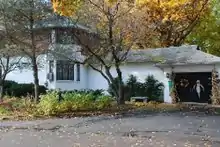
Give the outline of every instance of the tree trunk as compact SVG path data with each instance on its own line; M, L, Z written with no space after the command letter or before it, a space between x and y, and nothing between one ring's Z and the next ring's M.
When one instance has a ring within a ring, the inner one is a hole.
M122 73L119 67L119 64L116 64L116 69L118 76L118 81L119 79L118 84L118 104L120 105L125 104L124 91L124 85L122 77Z
M118 93L118 105L122 105L125 104L124 93L124 85L122 81L122 80L123 79L119 80Z
M3 102L3 96L4 98L3 90L3 86L1 82L0 87L0 102Z
M2 79L0 79L0 102L2 102L4 97L4 89L5 79L6 75L4 74L2 77Z
M35 57L32 61L33 72L34 82L34 100L36 103L39 102L39 85L38 72L38 68L36 60L36 59Z

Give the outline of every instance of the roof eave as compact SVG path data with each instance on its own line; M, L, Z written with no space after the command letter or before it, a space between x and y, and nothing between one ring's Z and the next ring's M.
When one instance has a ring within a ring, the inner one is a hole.
M220 61L216 62L218 61L214 62L209 62L203 63L205 62L201 63L169 63L171 64L164 63L160 64L162 63L156 63L156 66L164 67L167 66L182 66L186 65L184 66L191 65L211 65L220 64Z

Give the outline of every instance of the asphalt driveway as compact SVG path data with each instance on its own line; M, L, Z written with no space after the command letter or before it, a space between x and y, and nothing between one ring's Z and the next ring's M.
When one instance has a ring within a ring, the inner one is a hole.
M11 122L1 122L0 125L1 130L0 133L0 147L142 147L170 147L174 146L181 147L201 147L205 146L218 147L220 146L220 116L213 116L188 112L184 114L176 113L164 114L166 113L154 114L139 113L133 114L128 114L124 116L115 116L113 117L107 116L79 118L63 119L54 119L20 122L13 121Z

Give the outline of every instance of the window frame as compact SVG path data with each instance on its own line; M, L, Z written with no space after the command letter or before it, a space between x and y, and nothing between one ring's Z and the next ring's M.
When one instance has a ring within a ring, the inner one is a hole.
M49 60L49 73L53 73L54 65L54 60Z
M56 65L56 80L59 81L74 81L75 79L75 74L74 76L75 72L74 71L75 63L72 62L68 60L57 60Z
M79 82L80 82L81 78L81 66L78 62L76 65L76 81Z

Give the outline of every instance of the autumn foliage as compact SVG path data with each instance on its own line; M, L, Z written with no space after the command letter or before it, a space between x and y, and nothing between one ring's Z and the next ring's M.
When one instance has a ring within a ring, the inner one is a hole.
M102 10L103 6L106 8L116 8L120 5L123 5L128 3L131 4L124 7L131 7L132 11L130 12L131 20L139 23L139 28L140 32L137 34L138 40L135 44L140 48L153 47L157 47L178 46L182 44L187 36L192 32L193 28L197 25L200 20L206 13L210 13L209 2L211 0L138 0L134 1L128 0L98 0L88 0L84 1L80 0L52 0L54 11L59 13L65 16L74 16L77 12L84 5L94 5Z
M146 27L149 29L149 26L156 34L157 38L156 43L157 41L157 47L160 46L164 47L173 46L177 46L182 45L185 39L193 29L204 15L209 12L209 0L139 0L141 1L139 6L139 13L142 18L141 20L144 20L145 25L142 26L144 31Z

